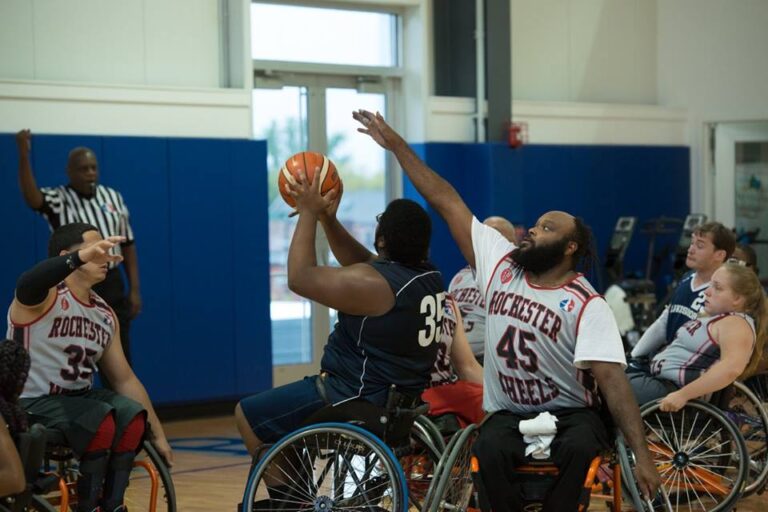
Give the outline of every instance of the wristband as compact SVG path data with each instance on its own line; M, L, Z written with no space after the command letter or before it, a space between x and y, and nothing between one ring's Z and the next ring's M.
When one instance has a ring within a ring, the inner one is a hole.
M65 260L67 266L70 270L74 270L78 268L84 264L84 263L79 256L79 250L68 254Z

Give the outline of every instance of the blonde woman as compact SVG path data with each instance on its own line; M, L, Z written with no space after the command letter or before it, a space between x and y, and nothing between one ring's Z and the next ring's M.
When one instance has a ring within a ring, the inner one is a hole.
M649 365L642 367L631 367L626 370L638 403L642 404L662 397L661 411L673 412L682 408L690 400L701 397L722 389L741 377L751 374L757 367L762 356L768 334L768 313L765 296L757 276L751 269L736 263L727 263L715 271L705 295L704 309L706 316L686 322L676 333L674 340L662 349L649 347L646 353L637 355L650 357Z

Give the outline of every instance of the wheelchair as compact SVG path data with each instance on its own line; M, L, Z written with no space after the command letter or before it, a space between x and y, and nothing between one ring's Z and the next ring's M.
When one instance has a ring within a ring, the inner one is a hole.
M764 374L749 378L744 382L736 382L729 388L723 391L717 401L717 406L736 426L743 438L748 451L749 461L746 483L743 495L762 494L768 484L768 412L765 395L759 396L754 390L760 391L759 387L768 375Z
M174 484L169 470L165 462L149 441L144 440L141 451L134 461L134 466L125 495L124 502L130 512L146 511L151 512L176 512L176 500ZM43 493L35 498L48 502L51 508L43 510L54 510L66 512L74 508L77 502L76 485L78 473L78 462L72 450L67 446L63 433L54 429L47 429L44 459L44 472L55 476L57 484L56 488Z
M287 435L271 446L263 446L261 452L255 456L244 491L242 510L306 510L329 511L334 510L405 511L412 509L427 511L439 470L454 470L444 465L441 455L431 438L431 428L422 416L428 407L390 388L386 407L379 407L363 400L352 400L336 406L326 406L306 420L305 426Z
M725 391L714 396L711 403L701 400L692 400L676 413L661 412L659 400L641 406L641 414L648 445L661 477L665 499L644 503L632 488L627 490L633 502L644 507L638 510L690 510L731 511L746 492L760 492L765 486L765 423L768 419L761 405L753 401L754 396L744 384L737 382ZM634 469L634 458L625 445L619 444L618 449L622 470L626 475Z
M40 496L58 486L58 478L54 475L47 475L40 472L45 450L46 434L45 428L39 424L33 424L28 431L20 434L17 441L17 448L24 470L27 488L22 494L0 498L0 512L56 512L53 506Z

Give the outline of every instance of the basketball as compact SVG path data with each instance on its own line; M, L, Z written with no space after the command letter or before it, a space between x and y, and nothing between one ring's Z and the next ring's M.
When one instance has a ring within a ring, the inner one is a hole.
M286 203L291 207L295 207L295 203L294 198L289 195L285 188L285 183L295 184L295 180L299 175L299 171L303 169L309 181L312 181L316 170L320 171L320 187L321 195L325 195L329 191L334 189L338 191L341 185L341 181L335 166L333 162L325 155L315 152L305 151L296 154L287 159L284 165L280 170L278 181L279 192Z

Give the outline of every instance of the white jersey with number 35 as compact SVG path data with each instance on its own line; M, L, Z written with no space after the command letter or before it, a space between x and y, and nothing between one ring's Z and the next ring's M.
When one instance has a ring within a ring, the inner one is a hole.
M565 408L597 406L596 386L589 370L590 360L626 364L622 343L613 315L602 297L598 295L583 275L579 274L560 287L550 288L530 284L522 268L513 261L510 254L517 247L494 230L473 219L472 235L478 283L484 295L486 307L486 340L484 366L484 409L489 412L504 410L520 413L555 410Z
M23 343L31 357L31 367L21 397L28 398L81 391L92 387L96 364L115 335L116 319L112 310L97 294L91 291L89 304L81 303L62 282L57 288L56 300L49 309L34 321L26 324L14 324L8 315L8 337Z

